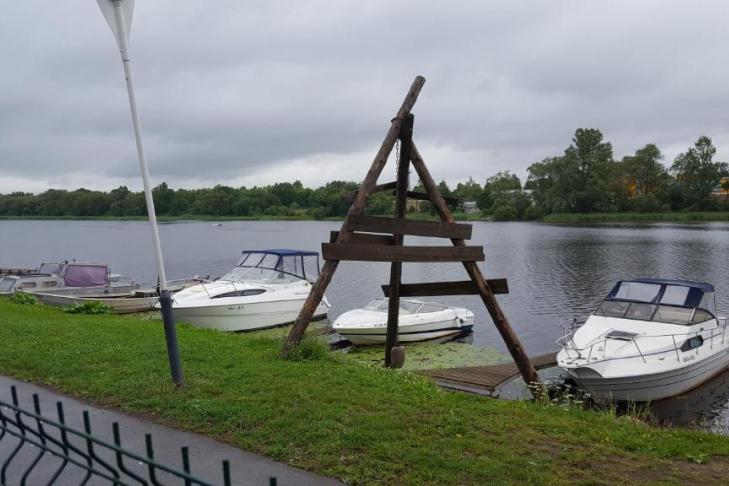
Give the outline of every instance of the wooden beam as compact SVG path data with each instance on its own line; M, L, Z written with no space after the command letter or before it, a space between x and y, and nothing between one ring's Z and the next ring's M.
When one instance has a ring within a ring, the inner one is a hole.
M395 237L391 235L385 235L366 233L353 233L346 244L363 244L386 245L393 245L395 241ZM335 243L339 237L339 231L331 231L329 243Z
M406 284L402 284L400 295L406 297L441 296L450 295L479 295L479 290L472 280L457 281L426 283ZM489 279L486 281L494 294L509 294L508 284L506 279ZM382 285L382 289L385 297L389 297L389 285Z
M407 235L450 238L467 239L471 239L472 225L468 224L408 220L400 218L391 218L360 215L350 217L350 225L353 230L377 233L385 233L399 235Z
M463 264L469 276L478 287L480 296L501 336L521 373L525 383L541 383L538 375L531 363L518 337L514 332L487 282L476 263L471 261ZM449 209L438 189L437 185L430 174L415 144L413 144L411 150L411 161L438 214L443 222L452 223L453 219ZM455 247L465 247L464 239L453 238L452 242Z
M400 134L401 125L405 116L410 113L426 80L421 76L416 76L395 116L391 121L390 126L380 147L360 187L348 212L348 217L362 212L365 206L366 200L378 179ZM281 353L285 355L292 349L300 343L315 311L321 301L338 265L338 261L326 261L324 265L288 335ZM345 218L339 237L339 243L346 242L351 236L351 229Z
M484 260L483 246L464 246L460 247L446 246L391 246L363 244L322 243L322 254L324 259L330 261L339 261L343 260L354 261L393 262L451 262L480 261Z
M414 118L413 114L408 114L403 121L399 136L400 146L396 178L395 201L395 218L403 220L406 216L407 204L407 193L409 182L410 148L412 144L412 137ZM393 348L398 346L399 333L400 291L402 268L402 261L391 261L390 285L391 289L388 304L388 316L387 320L384 367L394 367L394 362L392 355ZM394 234L394 245L400 249L404 243L404 234Z
M396 181L391 182L374 186L370 192L370 194L381 192L390 191L395 189L397 185ZM344 200L350 201L354 200L359 190L344 192L342 196Z
M408 191L406 196L410 199L430 201L430 196L426 193L416 192L412 191ZM457 205L461 203L461 199L452 197L443 196L443 198L447 204Z

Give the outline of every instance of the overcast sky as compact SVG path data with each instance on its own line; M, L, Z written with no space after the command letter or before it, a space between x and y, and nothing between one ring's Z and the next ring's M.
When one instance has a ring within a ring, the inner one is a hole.
M721 161L729 158L729 2L603 1L345 1L137 0L131 35L131 57L153 184L166 181L171 187L248 186L298 180L313 186L335 179L361 180L415 74L428 79L415 108L415 138L435 178L455 182L472 176L480 182L500 170L511 170L523 177L529 164L564 151L577 127L599 128L620 157L648 143L657 143L668 165L700 135L712 136ZM86 187L107 190L122 185L141 188L123 77L117 48L94 0L5 0L0 5L0 192Z

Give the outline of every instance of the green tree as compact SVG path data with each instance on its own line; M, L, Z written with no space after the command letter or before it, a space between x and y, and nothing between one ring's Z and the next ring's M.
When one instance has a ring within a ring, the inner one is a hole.
M518 176L507 170L499 172L495 175L488 178L484 185L484 190L488 189L494 195L502 192L516 190L521 190L522 188L521 182Z
M727 163L713 161L716 150L710 138L702 135L688 151L677 156L671 168L671 172L675 175L677 181L683 188L686 203L690 206L696 208L703 208L711 202L707 199L712 190L720 184L721 178L729 173Z
M611 198L610 183L610 175L613 170L612 147L610 143L604 142L602 133L596 129L578 129L563 156L545 159L541 162L533 164L529 167L528 185L535 190L534 198L546 212L564 211L575 212L608 211L615 208Z

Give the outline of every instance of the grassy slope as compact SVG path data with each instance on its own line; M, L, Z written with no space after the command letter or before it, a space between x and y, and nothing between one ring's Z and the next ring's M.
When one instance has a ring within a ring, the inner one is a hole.
M476 484L512 482L561 483L576 479L590 484L649 480L692 481L717 480L728 463L729 440L701 432L654 428L629 419L522 402L508 402L442 391L416 374L364 366L333 355L305 363L277 359L280 341L269 336L231 335L179 326L179 341L188 385L179 391L169 384L163 334L159 322L126 317L69 315L42 306L23 306L0 299L0 372L27 380L52 385L64 392L185 429L197 431L289 463L355 483L412 484Z

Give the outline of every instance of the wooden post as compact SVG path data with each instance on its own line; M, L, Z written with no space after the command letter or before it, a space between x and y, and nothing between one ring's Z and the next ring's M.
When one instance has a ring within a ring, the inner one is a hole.
M412 138L414 118L413 114L408 114L403 121L399 135L400 145L400 151L398 163L395 208L395 217L401 220L406 217L407 195L409 181L410 150L412 143ZM391 265L390 288L388 302L388 315L385 352L385 367L391 367L393 363L392 358L392 348L398 345L398 334L400 299L400 290L402 270L402 261L393 261ZM394 246L402 246L404 242L404 234L395 234Z
M368 172L359 189L349 210L338 236L337 242L347 242L352 235L348 223L349 216L359 214L363 211L368 196L375 186L396 141L400 135L402 122L412 109L425 82L423 76L417 76L413 82L384 139L379 150L374 159ZM282 352L285 355L300 342L311 320L338 265L338 261L326 261L317 280L313 286L285 342Z
M539 378L535 369L532 365L517 336L514 332L499 305L493 293L476 263L472 261L464 261L463 264L468 274L477 286L479 294L501 336L521 373L525 383L539 383ZM439 191L414 143L411 148L411 161L438 214L443 222L453 223L454 221L446 203ZM461 239L452 239L453 246L465 246L465 241Z

